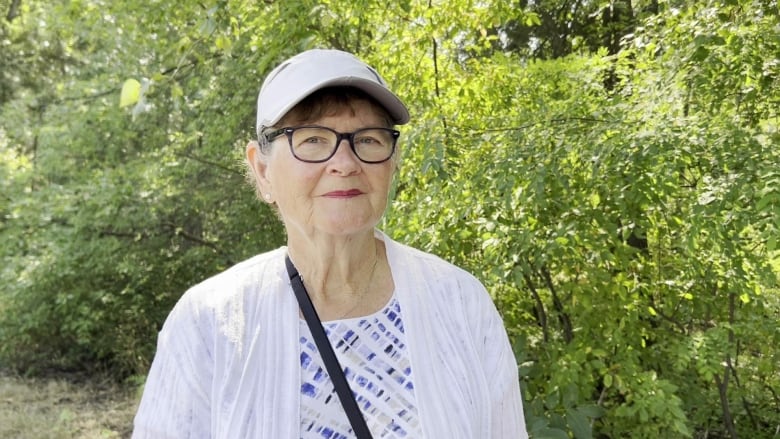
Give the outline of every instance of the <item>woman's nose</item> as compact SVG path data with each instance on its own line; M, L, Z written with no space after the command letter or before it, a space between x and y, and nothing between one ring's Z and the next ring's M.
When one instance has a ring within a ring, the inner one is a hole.
M357 157L350 144L349 139L345 138L338 143L335 154L327 161L330 173L336 173L349 175L357 172L361 169L359 157Z

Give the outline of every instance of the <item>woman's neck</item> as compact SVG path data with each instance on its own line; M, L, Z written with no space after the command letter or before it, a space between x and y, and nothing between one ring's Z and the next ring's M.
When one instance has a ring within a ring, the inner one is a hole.
M376 276L377 266L384 263L384 250L380 251L381 241L375 238L373 230L360 236L338 237L329 236L311 237L288 235L288 250L290 257L304 280L305 285L310 296L315 303L350 304L357 300L371 288Z

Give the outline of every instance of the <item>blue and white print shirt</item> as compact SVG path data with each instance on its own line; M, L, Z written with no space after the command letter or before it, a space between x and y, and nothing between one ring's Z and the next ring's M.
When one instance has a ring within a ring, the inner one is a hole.
M370 430L375 438L417 438L422 436L417 410L412 374L398 299L394 296L382 310L370 316L323 322L324 328ZM306 322L301 319L300 324L301 400L301 438L347 439L355 437L333 386Z

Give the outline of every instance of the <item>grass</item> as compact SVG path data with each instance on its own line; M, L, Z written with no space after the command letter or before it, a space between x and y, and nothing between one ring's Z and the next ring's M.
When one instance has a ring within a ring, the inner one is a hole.
M108 438L129 438L132 430L132 421L139 397L135 389L97 380L51 378L45 379L26 379L0 374L0 438L17 439L32 439L81 438L87 439Z

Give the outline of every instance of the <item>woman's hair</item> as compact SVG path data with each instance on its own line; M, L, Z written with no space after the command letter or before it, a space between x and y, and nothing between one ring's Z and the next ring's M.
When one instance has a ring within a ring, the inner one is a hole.
M297 104L281 118L275 127L267 127L263 131L271 131L277 128L299 125L304 125L325 117L342 114L357 115L355 103L360 101L369 103L373 112L379 116L384 127L390 128L394 127L393 119L384 107L368 94L357 88L344 86L322 88L316 91L305 98ZM251 185L255 188L258 198L262 199L260 188L253 173L252 163L246 162L247 178ZM261 155L267 155L271 153L272 144L261 134L258 142ZM396 161L396 169L398 165L395 157L397 152L391 160Z
M359 101L368 102L375 113L380 116L384 127L393 128L392 118L385 108L369 95L358 88L340 86L324 88L316 91L305 98L284 115L275 126L279 128L288 126L303 125L325 117L338 115L348 111L351 116L356 116L354 102ZM259 140L262 154L270 153L270 144L262 138ZM272 131L275 127L268 127L265 131Z

